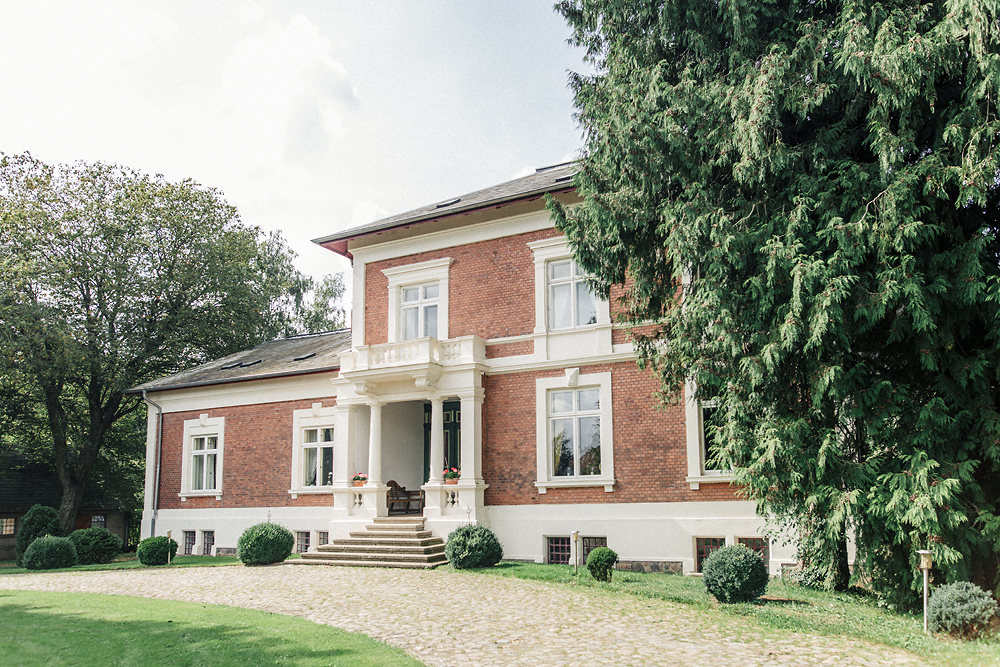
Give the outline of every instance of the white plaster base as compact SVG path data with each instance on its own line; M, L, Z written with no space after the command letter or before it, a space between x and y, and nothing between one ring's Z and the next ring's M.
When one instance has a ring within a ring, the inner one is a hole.
M752 504L740 501L713 502L620 504L616 503L514 506L492 506L488 508L488 525L497 535L504 546L504 558L545 562L548 536L569 536L574 531L579 531L581 537L607 537L608 546L616 551L621 561L669 561L682 562L685 574L695 571L695 537L726 537L727 544L735 544L737 538L764 537L765 521L756 515ZM770 570L772 574L780 574L782 564L795 562L795 547L780 538L771 540L770 555Z

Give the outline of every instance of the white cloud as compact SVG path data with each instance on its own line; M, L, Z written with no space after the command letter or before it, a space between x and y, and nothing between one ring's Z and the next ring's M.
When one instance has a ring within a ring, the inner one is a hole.
M350 227L355 227L387 217L391 214L374 202L369 201L359 201L354 205Z

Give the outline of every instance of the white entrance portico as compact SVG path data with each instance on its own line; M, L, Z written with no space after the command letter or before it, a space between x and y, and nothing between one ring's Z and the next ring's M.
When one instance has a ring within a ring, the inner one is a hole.
M442 341L429 337L388 344L361 346L341 353L339 378L334 381L337 399L337 417L334 446L333 517L330 524L331 537L342 536L377 517L387 516L387 481L392 480L410 489L422 488L427 497L423 514L428 528L443 536L462 523L484 520L484 482L482 476L482 376L485 371L485 341L475 335ZM457 484L446 484L442 474L445 464L445 402L459 402L461 476ZM429 455L425 458L424 426L426 405L430 404ZM351 482L355 472L368 472L368 481L358 488Z

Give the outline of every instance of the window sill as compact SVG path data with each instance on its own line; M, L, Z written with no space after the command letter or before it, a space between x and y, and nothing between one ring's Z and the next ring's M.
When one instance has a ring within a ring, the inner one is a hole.
M310 495L333 494L333 486L324 486L322 487L310 487L294 489L289 489L288 492L291 496L292 499L296 499L298 495Z
M713 483L724 483L729 484L732 480L732 475L719 473L721 474L693 476L686 477L685 481L689 483L691 490L698 490L702 483L708 484Z
M182 502L187 500L188 498L197 497L213 497L217 500L222 500L222 491L193 491L191 492L184 492L178 494Z
M565 488L596 487L603 486L606 492L612 492L616 480L604 478L571 478L545 481L536 481L535 484L540 494L545 494L549 488Z

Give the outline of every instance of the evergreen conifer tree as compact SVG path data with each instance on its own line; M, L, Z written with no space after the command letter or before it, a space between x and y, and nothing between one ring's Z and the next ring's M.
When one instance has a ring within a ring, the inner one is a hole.
M1000 157L1000 14L995 2L760 1L567 0L558 4L595 71L570 77L586 142L576 182L585 202L570 210L550 202L560 226L603 295L621 294L622 317L648 326L634 329L642 360L661 375L663 400L680 400L688 380L699 398L718 401L714 441L718 458L763 513L785 522L802 538L803 555L825 570L830 586L847 586L847 537L857 540L856 570L894 603L912 604L920 587L915 550L933 548L938 574L949 580L971 579L996 594L998 583L1000 468L1000 246L997 239Z

